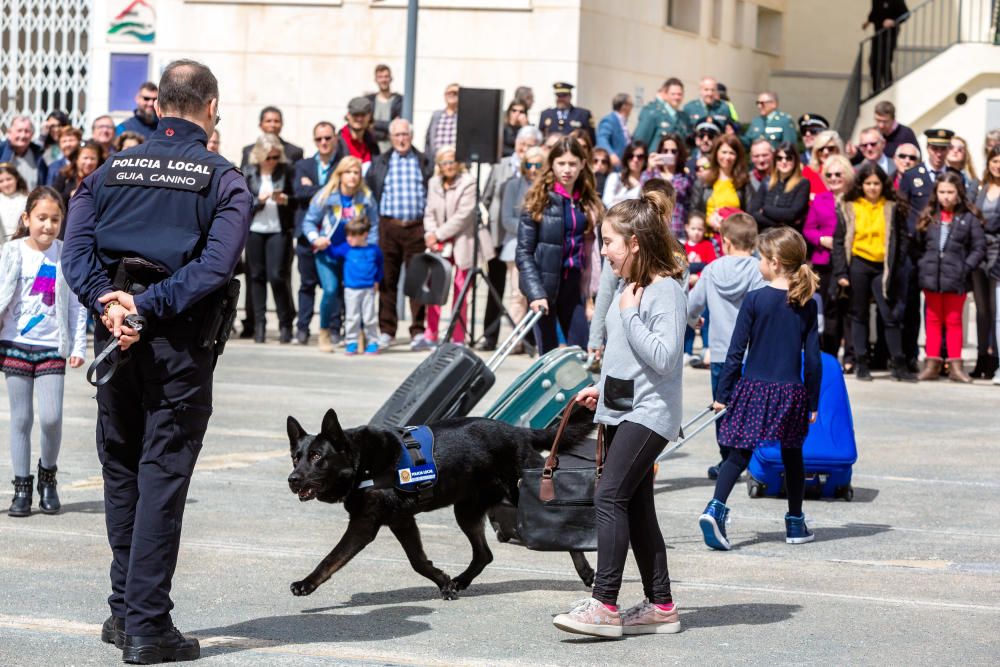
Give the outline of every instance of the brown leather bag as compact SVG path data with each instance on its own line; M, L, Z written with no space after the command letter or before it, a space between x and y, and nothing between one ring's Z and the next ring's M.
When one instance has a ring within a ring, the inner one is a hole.
M517 532L528 549L547 551L597 551L596 519L594 504L594 492L603 470L604 450L604 425L599 425L597 439L595 466L577 467L560 467L558 453L560 444L574 406L572 399L565 409L549 455L542 469L524 469L520 480L517 514Z

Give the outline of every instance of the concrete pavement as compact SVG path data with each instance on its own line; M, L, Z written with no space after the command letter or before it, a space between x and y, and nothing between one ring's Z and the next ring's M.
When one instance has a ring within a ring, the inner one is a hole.
M996 410L1000 387L943 383L900 385L881 378L868 385L849 381L861 457L855 469L855 502L807 501L806 510L816 521L817 542L793 547L783 541L784 500L750 500L741 484L732 494L734 552L714 553L703 546L696 522L713 489L704 472L718 454L707 433L660 466L657 505L684 629L681 634L599 642L560 633L550 619L586 594L566 555L537 553L492 541L495 560L459 601L443 602L432 584L413 572L389 531L309 598L293 598L287 585L307 574L338 540L347 523L343 507L299 502L284 483L289 470L285 417L290 413L315 432L326 408L335 406L345 426L364 423L422 356L396 349L375 358L320 355L314 348L234 341L221 361L215 382L215 411L191 489L174 592L176 625L201 638L205 665L537 665L717 663L995 664L1000 661L1000 517L1000 465L995 454L1000 431ZM0 518L0 664L110 665L120 662L120 653L97 639L106 614L108 548L104 535L99 465L94 450L94 400L81 371L69 371L59 481L65 509L58 517ZM448 511L419 516L426 551L438 566L453 574L465 567L471 550ZM684 404L691 415L709 400L708 371L685 370ZM503 366L483 409L530 361L515 356ZM642 595L633 560L629 560L621 603L629 606ZM0 397L0 421L8 423L7 401ZM0 475L10 480L9 462L0 458Z

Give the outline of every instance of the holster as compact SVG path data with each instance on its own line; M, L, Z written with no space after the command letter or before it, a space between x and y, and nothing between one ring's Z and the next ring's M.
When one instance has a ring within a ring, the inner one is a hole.
M123 257L119 261L115 271L113 282L114 289L126 292L133 295L143 294L149 287L170 277L170 272L161 266L140 257Z
M209 298L205 316L202 321L202 327L198 337L198 345L203 348L214 348L216 357L221 356L230 336L237 314L237 308L240 291L240 281L232 277L227 285Z

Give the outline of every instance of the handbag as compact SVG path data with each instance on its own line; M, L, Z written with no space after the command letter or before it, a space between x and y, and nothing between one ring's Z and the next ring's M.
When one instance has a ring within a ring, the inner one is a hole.
M543 551L597 551L596 517L594 503L595 488L603 471L604 449L604 424L598 427L595 467L560 467L558 453L560 443L574 406L572 400L565 409L550 452L543 468L525 469L519 482L517 517L517 529L520 539L528 549Z

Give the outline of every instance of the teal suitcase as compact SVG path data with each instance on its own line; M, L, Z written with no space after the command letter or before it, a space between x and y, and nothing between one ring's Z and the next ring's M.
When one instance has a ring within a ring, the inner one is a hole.
M588 369L586 353L576 346L553 349L535 361L532 366L519 376L513 382L483 416L517 426L538 429L544 429L557 422L567 402L583 388L594 384L596 378Z

